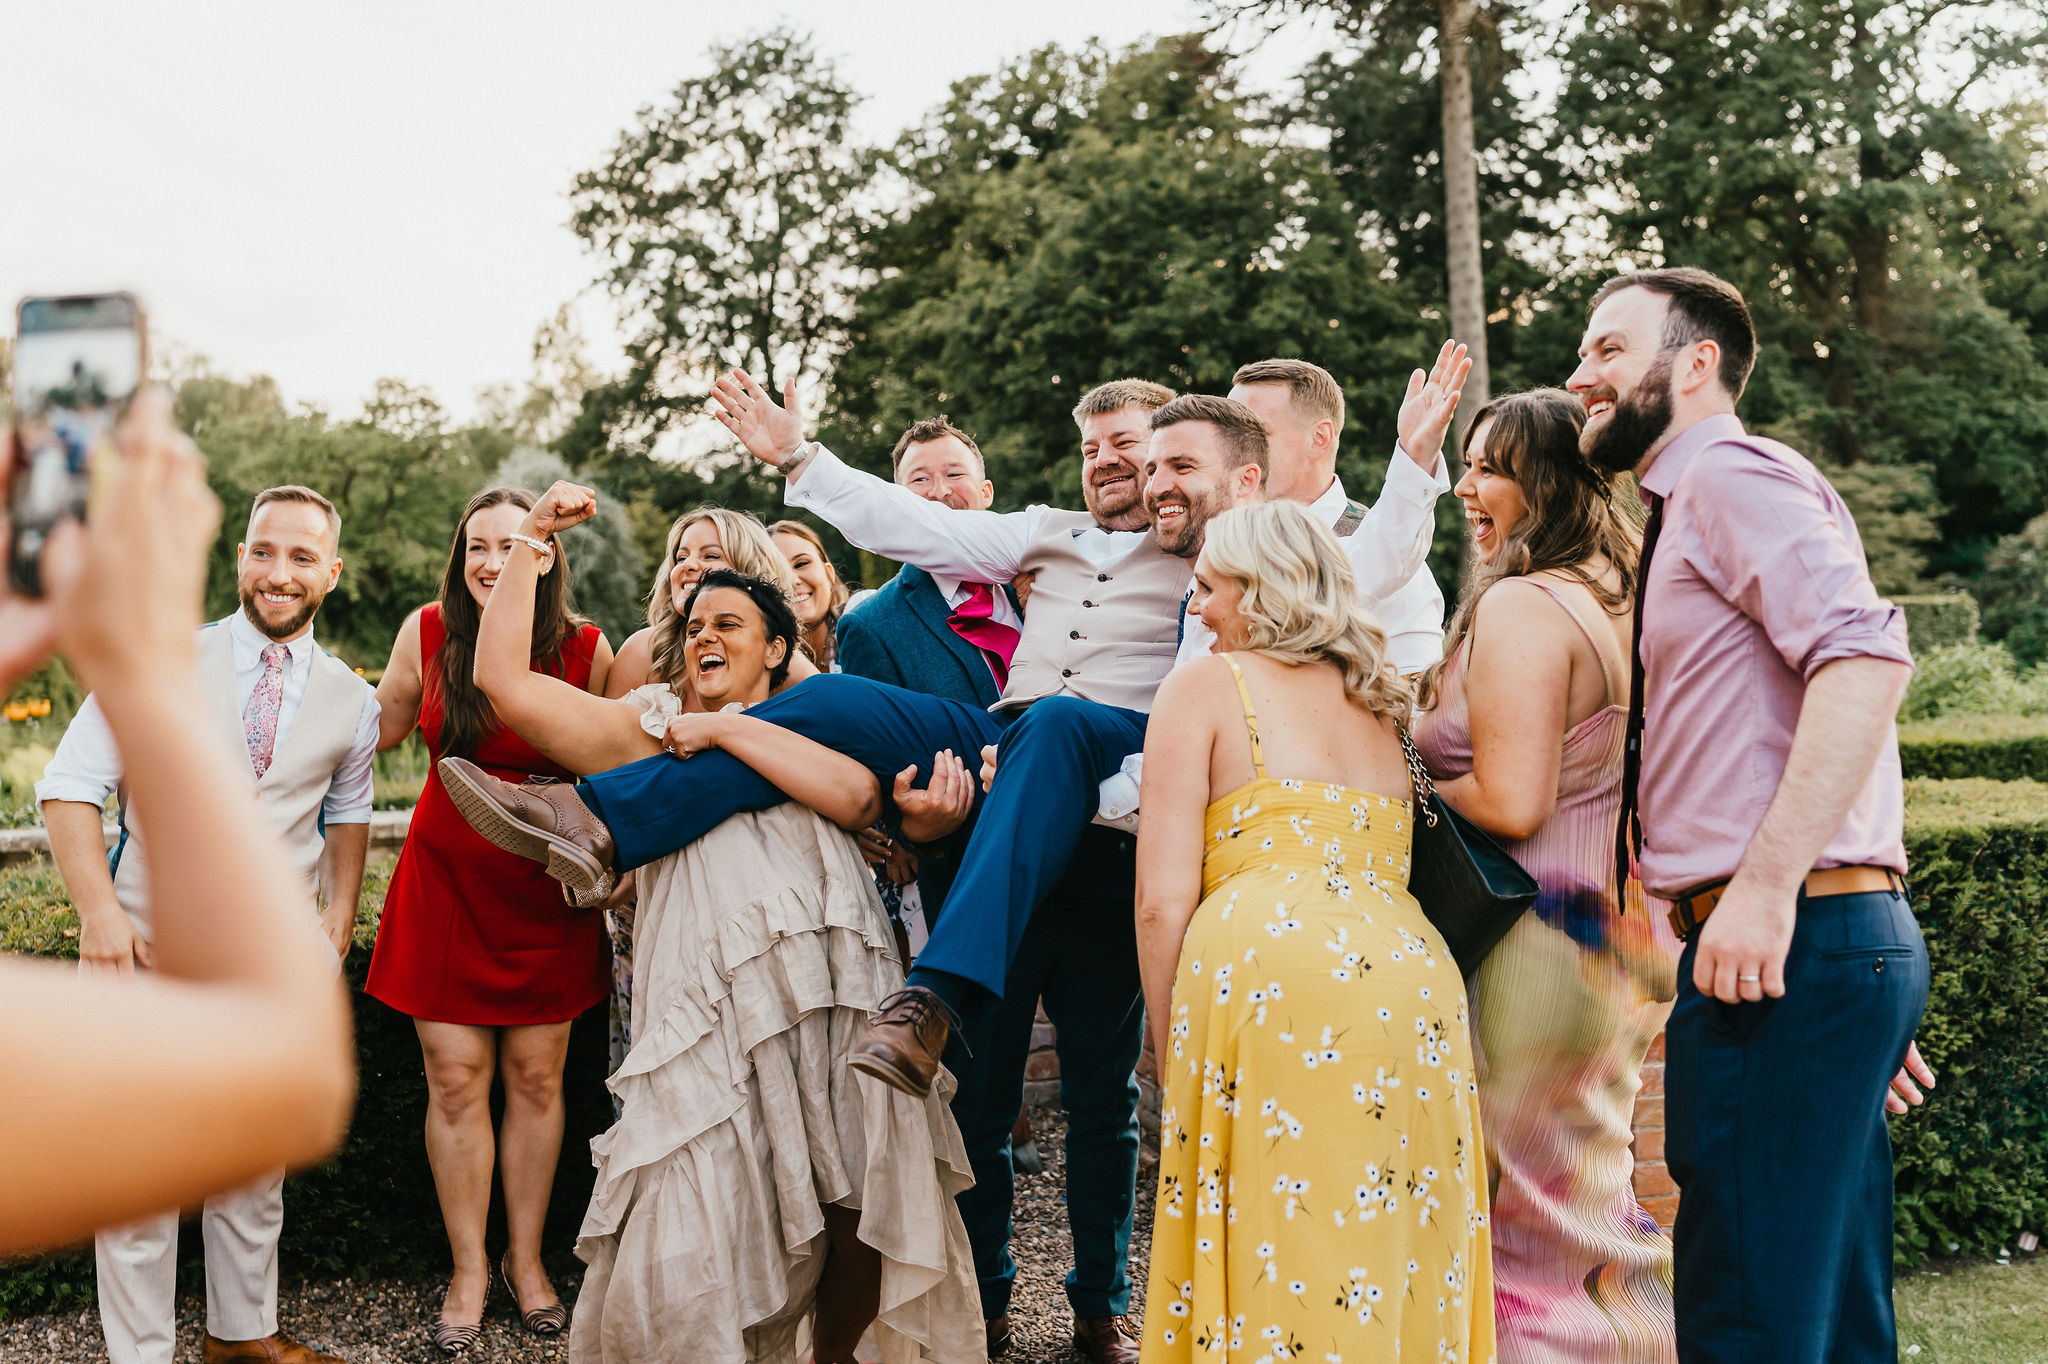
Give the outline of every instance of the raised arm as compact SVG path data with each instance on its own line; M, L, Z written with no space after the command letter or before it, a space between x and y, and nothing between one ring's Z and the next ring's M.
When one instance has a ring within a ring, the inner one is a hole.
M483 611L478 633L473 677L502 723L553 762L580 776L599 772L652 755L659 748L639 723L640 709L628 701L607 699L530 668L535 584L554 558L517 541ZM559 482L542 495L522 523L520 535L541 541L595 514L595 494L578 486Z
M670 721L664 747L683 761L709 748L724 749L777 787L782 792L845 830L856 832L873 824L883 814L880 779L854 759L767 721L732 712L683 714Z
M386 667L376 689L376 698L380 711L378 750L387 750L398 745L416 728L423 702L424 688L420 627L421 611L415 610L402 623Z
M788 475L785 497L788 504L815 512L859 548L933 572L972 582L1006 583L1016 576L1034 531L1035 513L1003 513L953 509L920 497L892 483L850 467L819 445L802 458L804 417L792 382L786 382L781 406L739 369L719 380L714 414L752 454Z
M1216 727L1200 668L1189 667L1171 673L1161 687L1152 712L1160 721L1147 727L1141 801L1145 814L1138 835L1136 862L1136 932L1141 980L1155 1053L1163 1076L1172 1056L1169 1041L1171 1000L1182 944L1201 895L1205 816L1211 783L1211 761Z
M196 449L169 426L169 401L153 391L140 397L123 429L121 471L87 534L66 527L44 559L52 598L27 608L0 589L0 619L48 613L48 621L0 639L0 673L44 646L50 634L89 687L119 744L135 822L151 849L150 891L158 971L121 980L81 975L53 964L3 960L0 964L0 1177L0 1254L74 1242L107 1225L195 1202L281 1166L309 1165L332 1151L346 1130L354 1083L348 1004L331 955L312 928L307 891L289 869L249 788L248 776L192 717L207 712L193 653L207 557L220 516Z
M1397 418L1398 444L1390 460L1382 491L1360 525L1340 541L1353 566L1361 596L1368 602L1382 601L1406 586L1425 562L1435 531L1434 508L1438 498L1451 487L1440 451L1472 364L1463 345L1446 341L1431 371L1414 370Z

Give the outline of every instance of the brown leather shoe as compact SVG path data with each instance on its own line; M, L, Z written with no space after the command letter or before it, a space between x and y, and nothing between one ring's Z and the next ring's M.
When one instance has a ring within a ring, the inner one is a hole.
M1135 1327L1126 1315L1094 1319L1074 1319L1073 1344L1083 1355L1096 1364L1139 1364L1140 1346Z
M599 905L616 885L614 844L607 827L579 798L572 784L549 781L515 785L492 776L464 758L443 758L438 766L441 779L457 810L481 837L509 853L544 864L550 876L561 882L574 904L587 909Z
M219 1340L209 1333L204 1337L203 1364L347 1364L341 1358L314 1350L281 1333L277 1333L261 1339L235 1342Z
M1005 1312L999 1316L985 1320L986 1342L986 1354L991 1359L1006 1351L1012 1343L1012 1332L1009 1313Z
M936 994L921 987L906 987L882 1001L873 1024L855 1043L849 1065L917 1099L928 1097L950 1032L949 1010Z

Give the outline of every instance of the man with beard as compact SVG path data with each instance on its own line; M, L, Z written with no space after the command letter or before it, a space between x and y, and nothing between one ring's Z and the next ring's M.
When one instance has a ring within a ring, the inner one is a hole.
M1649 508L1636 605L1636 655L1615 874L1624 879L1633 852L1647 893L1670 901L1672 926L1687 943L1667 1039L1666 1159L1682 1193L1675 1229L1677 1342L1681 1360L1888 1361L1897 1357L1892 1304L1892 1167L1884 1107L1902 1111L1932 1079L1909 1044L1927 998L1928 958L1905 896L1901 777L1893 717L1912 670L1901 612L1874 592L1852 516L1811 463L1783 444L1747 433L1734 411L1756 355L1750 313L1735 287L1697 268L1619 275L1598 290L1571 387L1588 405L1581 450L1601 472L1636 471Z
M379 711L369 684L312 640L313 619L340 576L339 517L329 501L309 488L285 485L258 494L237 556L240 611L200 631L199 680L214 701L210 714L193 717L246 757L258 799L306 882L308 906L318 906L316 881L324 885L327 903L307 925L324 933L340 962L349 947L365 862ZM96 702L89 697L66 732L37 790L55 859L79 916L81 972L119 976L153 967L145 851L126 829L108 856L100 823L104 802L121 788L121 757ZM208 1304L204 1364L340 1364L277 1331L277 1247L284 1217L281 1172L252 1188L207 1200L203 1216ZM99 1305L111 1364L170 1364L174 1351L177 1211L99 1234L96 1243Z

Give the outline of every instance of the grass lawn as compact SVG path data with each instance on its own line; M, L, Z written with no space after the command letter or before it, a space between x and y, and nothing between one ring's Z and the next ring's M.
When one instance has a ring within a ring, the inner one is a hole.
M2023 1255L2007 1266L1977 1261L1932 1262L1926 1269L1899 1276L1895 1288L1901 1358L1920 1364L2048 1364L2048 1254Z

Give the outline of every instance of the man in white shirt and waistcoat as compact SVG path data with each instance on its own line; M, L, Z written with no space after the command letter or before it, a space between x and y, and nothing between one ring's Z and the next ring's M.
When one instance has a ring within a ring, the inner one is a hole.
M370 685L313 641L313 620L340 575L338 514L328 500L309 488L285 485L258 494L237 556L239 611L201 630L198 663L210 710L193 721L211 728L248 763L251 783L305 883L306 931L324 933L341 963L352 934L367 848L379 711ZM108 797L122 791L120 754L94 699L87 698L36 788L56 862L79 915L81 971L122 974L153 966L146 852L122 820L123 830L111 855L105 849L101 812ZM207 1304L204 1364L342 1364L277 1331L277 1250L283 1219L283 1171L256 1186L207 1200L203 1211ZM103 1230L95 1240L99 1305L111 1364L171 1364L175 1350L176 1209L125 1227Z

